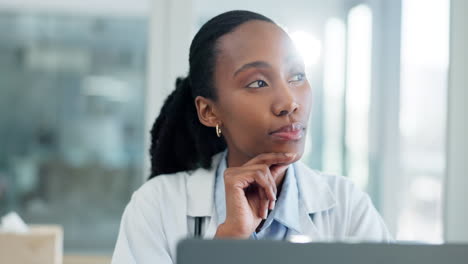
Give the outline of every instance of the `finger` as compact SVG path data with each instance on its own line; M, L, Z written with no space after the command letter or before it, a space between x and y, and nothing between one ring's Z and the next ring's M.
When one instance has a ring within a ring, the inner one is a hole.
M270 170L270 167L264 164L255 164L257 165L252 165L244 167L240 167L238 170L240 171L247 172L260 170L261 171L266 175L267 179L270 183L273 188L273 190L276 198L277 192L277 188L275 180L276 177L273 176Z
M255 170L251 171L245 171L238 174L234 177L225 177L225 189L232 188L237 188L244 189L250 186L255 183L258 185L258 188L264 189L266 194L266 199L271 200L276 200L275 188L275 184L270 181L266 175L262 170Z
M278 192L277 191L277 183L275 182L275 178L272 174L270 170L270 168L268 168L267 171L267 177L270 183L273 187L273 188L275 199L276 200Z
M276 205L276 201L269 201L269 210L274 210L274 209Z
M276 184L269 179L268 174L266 174L262 171L257 170L253 175L256 183L263 188L266 194L267 199L272 201L277 199L276 198L276 194L275 192Z
M275 164L282 164L290 162L296 157L296 153L263 153L253 158L243 165L243 166L247 166L255 164L265 164L269 166Z
M262 204L263 216L264 216L263 219L266 220L268 216L269 205L270 201L269 200L265 200L260 204Z
M260 198L261 198L259 202L259 215L262 219L266 219L268 215L268 206L270 201L268 200L264 189L259 189Z

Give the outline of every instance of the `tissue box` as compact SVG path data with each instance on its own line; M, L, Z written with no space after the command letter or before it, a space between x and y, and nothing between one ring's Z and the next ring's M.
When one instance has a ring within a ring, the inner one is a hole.
M61 226L31 225L29 232L22 234L23 233L0 232L0 263L31 264L62 264L63 258L63 230Z

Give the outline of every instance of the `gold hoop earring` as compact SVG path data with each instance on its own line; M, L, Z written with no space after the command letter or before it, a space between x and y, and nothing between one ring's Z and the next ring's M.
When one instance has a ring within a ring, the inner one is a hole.
M218 137L221 137L221 133L222 133L220 128L218 123L216 126L216 133Z

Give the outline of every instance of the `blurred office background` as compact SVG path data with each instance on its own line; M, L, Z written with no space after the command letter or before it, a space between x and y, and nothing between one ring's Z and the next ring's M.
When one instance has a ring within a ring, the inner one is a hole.
M463 0L293 0L289 1L163 0L112 1L0 0L0 215L15 210L29 223L54 223L63 225L65 232L65 254L112 254L122 212L133 191L145 181L149 169L148 154L149 130L165 97L173 89L176 76L185 75L188 68L188 50L191 39L204 22L223 11L238 9L257 11L270 17L287 30L303 54L315 99L307 148L303 160L316 169L347 176L369 193L397 240L439 243L448 240L447 217L456 207L448 211L447 201L455 201L458 196L448 197L447 178L455 189L467 174L464 154L466 124L462 117L468 113L462 106L466 80L462 72L466 54L466 45L451 45L450 36L461 36L461 43L466 43L468 9ZM455 73L450 74L451 52L454 60L458 60ZM451 85L458 87L449 101ZM457 20L451 17L458 11Z

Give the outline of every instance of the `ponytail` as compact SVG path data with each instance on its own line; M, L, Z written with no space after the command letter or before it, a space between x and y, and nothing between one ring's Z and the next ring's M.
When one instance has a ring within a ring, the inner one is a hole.
M158 117L155 122L151 131L151 144L150 151L152 168L150 178L154 177L158 175L196 169L200 167L209 168L211 164L211 156L225 149L225 143L223 139L217 137L214 129L210 129L199 122L193 96L188 78L177 78L176 83L176 89L169 95L164 104Z
M176 88L167 98L151 130L151 145L150 149L151 163L151 173L149 179L162 174L168 174L183 171L194 170L200 167L210 169L212 156L226 148L225 140L216 136L215 129L206 127L199 122L194 100L195 96L202 96L216 101L217 97L213 79L217 53L219 52L216 46L217 40L222 36L229 33L242 24L251 20L258 20L275 23L263 15L248 11L229 11L213 18L203 25L194 38L190 47L189 62L190 66L188 78L176 78Z

